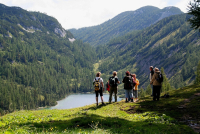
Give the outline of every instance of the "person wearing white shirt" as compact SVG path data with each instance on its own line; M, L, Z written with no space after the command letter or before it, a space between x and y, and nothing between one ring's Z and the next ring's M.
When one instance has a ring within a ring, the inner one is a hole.
M96 99L96 104L98 107L98 97L100 93L101 100L103 105L105 105L104 101L103 100L103 95L104 87L103 80L100 76L101 74L99 71L96 75L96 77L93 81L94 84L95 81L99 81L100 83L100 89L96 91L95 89Z

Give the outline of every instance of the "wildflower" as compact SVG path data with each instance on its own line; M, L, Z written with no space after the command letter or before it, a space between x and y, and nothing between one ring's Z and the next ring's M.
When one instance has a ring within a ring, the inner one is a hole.
M77 126L79 126L78 124Z

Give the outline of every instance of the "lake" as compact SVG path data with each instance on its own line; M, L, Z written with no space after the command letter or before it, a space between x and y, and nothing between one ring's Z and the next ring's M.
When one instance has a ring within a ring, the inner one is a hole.
M68 96L64 99L56 102L59 103L55 106L48 108L49 109L68 109L72 108L81 107L87 105L88 105L96 103L95 94L73 94ZM104 94L103 96L104 98L104 102L108 102L109 99L109 95L108 94ZM98 104L101 104L101 98L99 96L98 99L100 103ZM123 100L122 99L122 98L118 98L117 101ZM113 102L114 100L114 96L112 100Z

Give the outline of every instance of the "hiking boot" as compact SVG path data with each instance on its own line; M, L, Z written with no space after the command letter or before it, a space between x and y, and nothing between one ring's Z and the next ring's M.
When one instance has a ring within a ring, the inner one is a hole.
M98 103L96 103L96 106L98 106Z
M133 102L133 99L131 99L131 102Z
M102 105L105 105L104 101L103 103L102 101Z

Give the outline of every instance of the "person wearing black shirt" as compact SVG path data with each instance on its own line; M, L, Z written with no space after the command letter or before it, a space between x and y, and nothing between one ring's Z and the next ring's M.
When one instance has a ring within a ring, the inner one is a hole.
M109 96L110 94L109 99L109 103L113 102L112 101L112 95L114 91L115 101L116 103L117 101L117 91L118 87L117 86L119 85L116 85L120 83L120 82L117 76L117 72L115 71L113 71L113 76L109 78L109 81L113 80L111 81L115 82L111 85L110 81L109 83L110 85L110 89Z

